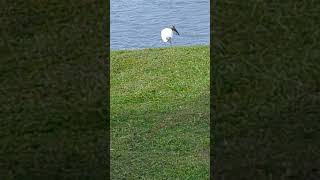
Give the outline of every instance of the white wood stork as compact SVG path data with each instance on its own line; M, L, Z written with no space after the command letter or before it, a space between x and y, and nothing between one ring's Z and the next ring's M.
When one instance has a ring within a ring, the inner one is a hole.
M173 32L176 32L179 36L179 32L176 30L175 26L172 25L168 28L164 28L161 32L161 37L164 43L165 42L169 42L171 46L172 44Z

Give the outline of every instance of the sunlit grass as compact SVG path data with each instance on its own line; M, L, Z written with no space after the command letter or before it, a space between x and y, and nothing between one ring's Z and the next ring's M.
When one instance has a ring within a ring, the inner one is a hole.
M179 179L208 179L209 175L209 100L210 93L209 86L209 46L196 46L192 47L160 48L129 51L115 51L111 53L111 165L111 179L120 179L124 178L135 179L141 178L148 179L170 178Z

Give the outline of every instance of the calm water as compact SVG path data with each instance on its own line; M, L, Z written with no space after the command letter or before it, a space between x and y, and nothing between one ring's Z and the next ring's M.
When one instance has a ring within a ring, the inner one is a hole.
M161 41L160 31L164 28L174 24L181 36L174 35L173 42L173 46L179 46L205 44L209 44L210 40L210 0L111 0L111 48L112 50L127 49L136 49L154 47L162 47L168 45Z

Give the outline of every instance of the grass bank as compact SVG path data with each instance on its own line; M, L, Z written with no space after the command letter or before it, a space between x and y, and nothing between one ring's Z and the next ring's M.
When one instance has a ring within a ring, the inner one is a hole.
M207 179L209 175L209 101L210 97L209 80L210 58L208 46L194 46L192 47L184 47L162 48L111 52L111 132L111 179L121 179L125 178L134 179L164 179L169 178L178 179Z

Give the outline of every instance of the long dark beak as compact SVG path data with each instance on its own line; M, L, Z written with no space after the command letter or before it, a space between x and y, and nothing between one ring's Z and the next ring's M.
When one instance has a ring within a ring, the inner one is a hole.
M178 35L180 35L178 31L174 28L171 30L175 31Z

